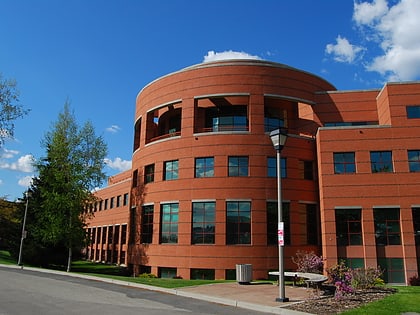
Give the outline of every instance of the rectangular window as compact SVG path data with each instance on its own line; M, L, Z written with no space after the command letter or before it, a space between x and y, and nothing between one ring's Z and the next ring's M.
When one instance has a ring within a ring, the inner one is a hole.
M268 157L267 162L267 176L270 177L277 177L277 158L275 157ZM280 160L281 166L281 178L285 178L287 177L287 173L286 158L281 158L281 162Z
M126 244L127 238L127 224L123 224L122 226L121 224L121 244Z
M133 179L131 183L131 186L132 188L137 187L138 183L138 181L139 171L137 170L136 169L133 173Z
M111 197L110 202L110 209L114 208L114 205L115 197Z
M404 264L403 258L378 258L378 264L382 271L383 269L384 271L383 278L386 283L405 283L405 279Z
M121 195L118 195L116 199L116 207L120 207L121 205Z
M267 214L267 245L278 245L278 213L277 202L266 202ZM284 225L284 241L285 245L290 245L291 241L290 240L290 203L282 203L282 214Z
M355 153L353 152L347 152L343 153L333 153L334 165L334 173L336 174L355 173L356 169L355 162Z
M230 201L226 203L226 216L227 214L226 223L226 244L251 244L251 203L242 201Z
M215 244L215 202L193 202L192 209L193 214L192 223L192 244Z
M196 178L207 177L213 177L214 175L214 158L212 157L206 157L202 158L196 158L195 161L195 176Z
M420 150L408 150L408 158L409 168L410 172L420 172Z
M372 173L387 172L393 172L392 151L374 151L370 152L371 165L371 169Z
M401 245L400 220L400 210L397 208L384 208L382 209L374 209L374 219L375 229L376 245Z
M415 242L416 246L420 246L420 207L416 207L412 208L413 227L414 228ZM418 259L420 260L420 256Z
M233 177L237 177L248 176L248 157L246 156L230 156L228 159L228 176Z
M314 178L314 168L313 161L305 161L301 160L300 162L299 160L299 169L301 178L308 180L313 180Z
M158 270L158 276L161 278L168 278L172 279L177 276L177 268L165 267L159 267Z
M352 258L340 257L339 256L338 261L344 261L345 265L351 269L364 268L364 258Z
M193 280L215 280L215 270L213 269L191 269L190 274L190 279Z
M104 202L104 210L107 210L108 208L108 199L105 199Z
M137 230L138 232L137 215L137 208L136 206L132 206L130 209L130 226L129 243L132 244L137 244L139 240Z
M164 180L173 180L178 179L178 160L172 160L174 161L170 161L164 162Z
M161 226L160 239L161 243L178 243L178 219L179 203L170 203L168 204L161 204Z
M141 243L146 244L150 244L152 243L153 235L153 224L154 206L152 205L146 205L142 207L141 229Z
M407 118L411 118L409 119L416 118L420 118L420 105L415 105L417 106L406 106L407 116Z
M315 204L306 204L306 216L307 244L310 245L318 245L319 243L319 229L317 209L317 205Z
M154 182L155 165L154 164L150 164L150 165L145 166L144 178L144 182L145 184L149 183Z
M129 205L128 204L128 195L129 197L128 193L125 193L123 196L123 206Z
M362 230L361 213L361 209L336 209L335 212L336 232L337 246L362 245Z

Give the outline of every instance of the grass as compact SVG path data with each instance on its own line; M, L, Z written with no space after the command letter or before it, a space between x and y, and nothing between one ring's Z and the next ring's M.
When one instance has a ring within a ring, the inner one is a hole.
M400 314L408 312L420 312L420 302L419 298L420 294L420 286L399 286L393 288L397 289L397 293L390 295L385 298L381 300L370 303L359 308L347 311L340 314L349 315L376 314L387 315L391 315Z
M0 264L6 264L8 265L17 264L17 260L16 260L12 257L8 251L0 250Z

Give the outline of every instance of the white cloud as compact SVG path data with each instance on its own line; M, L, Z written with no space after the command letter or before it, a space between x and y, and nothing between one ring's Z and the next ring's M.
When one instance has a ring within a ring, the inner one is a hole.
M234 59L248 59L261 60L261 58L257 56L251 55L247 53L243 52L238 52L230 50L228 51L220 52L208 51L207 55L204 58L203 62L207 62L223 60Z
M117 125L111 125L110 127L106 128L106 131L113 133L116 133L122 129Z
M0 151L0 158L7 159L13 158L13 157L19 153L19 151L14 150L10 150L3 148Z
M105 159L105 164L112 169L119 170L117 171L122 171L129 170L131 167L131 161L123 160L120 158L118 157L113 160L112 160L108 158Z
M22 172L29 173L34 171L34 167L33 166L34 160L33 156L28 154L28 155L21 156L17 161L9 163L4 161L0 161L0 169L5 169ZM13 156L14 155L8 155L8 158L12 158ZM10 154L11 150L9 153Z
M359 62L368 71L379 73L386 81L403 81L416 80L420 79L420 37L417 32L420 28L420 0L408 0L390 1L384 0L362 1L356 0L354 4L353 20L365 47L358 45L351 45L345 37L337 36L337 44L328 44L326 47L326 53L331 54L336 61L343 62Z
M339 35L336 39L336 44L327 44L325 52L333 55L334 60L341 62L350 63L354 62L359 53L363 52L363 48L355 45L350 44L350 43L347 39L342 37Z
M387 0L375 0L371 3L367 2L358 3L354 1L354 11L353 18L356 23L360 25L365 24L370 24L383 16L388 10Z
M24 177L19 179L18 181L18 185L22 186L27 188L28 187L32 184L33 178L33 176L26 176Z

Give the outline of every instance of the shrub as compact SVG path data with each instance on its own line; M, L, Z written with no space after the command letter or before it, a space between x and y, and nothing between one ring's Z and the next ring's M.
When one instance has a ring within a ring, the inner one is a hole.
M413 276L409 279L409 285L414 286L420 286L420 277L417 275Z
M157 278L157 276L153 274L149 273L141 273L143 274L139 274L138 277L143 278Z
M297 257L292 257L292 261L297 265L297 271L299 272L312 273L322 274L323 270L323 265L324 265L322 257L318 256L312 251L311 252L305 251L297 251L296 256Z
M363 290L371 288L377 285L383 285L384 281L380 278L384 272L379 268L367 267L369 268L359 268L352 270L352 279L351 283L353 288Z
M354 292L352 285L351 287L352 279L352 272L350 268L346 266L344 261L340 261L340 263L327 269L329 280L336 288L335 293L335 299L339 299L349 294Z

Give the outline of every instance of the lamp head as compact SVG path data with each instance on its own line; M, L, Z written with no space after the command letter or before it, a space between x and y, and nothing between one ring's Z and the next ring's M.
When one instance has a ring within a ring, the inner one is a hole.
M287 129L283 128L279 128L281 129L277 129L270 132L270 137L274 147L277 151L281 151L283 148L287 139Z

